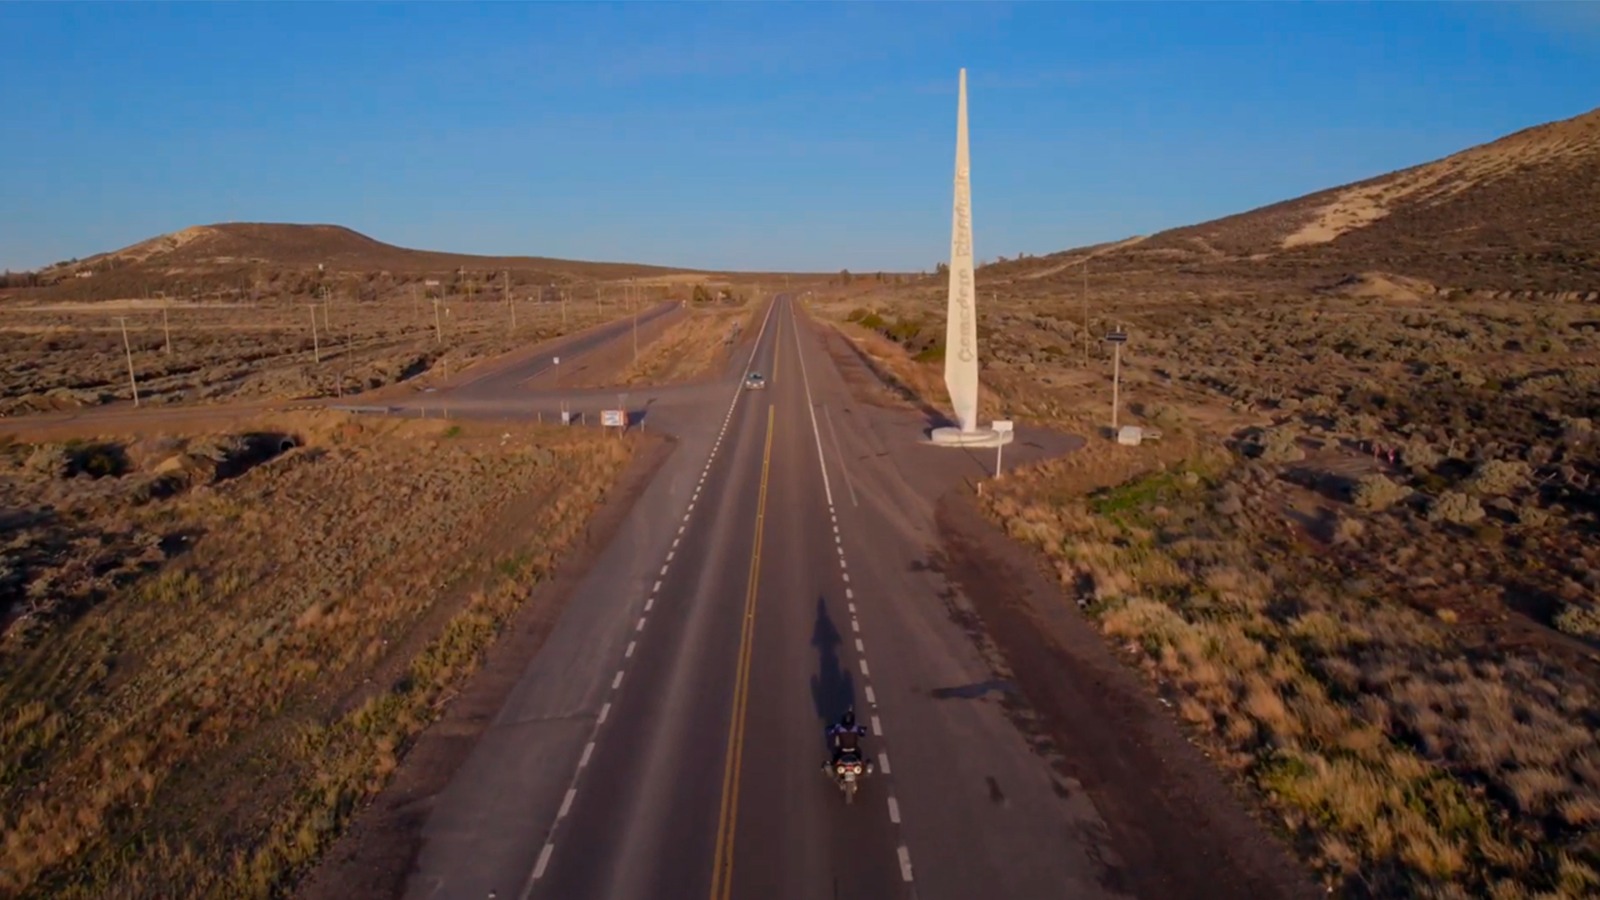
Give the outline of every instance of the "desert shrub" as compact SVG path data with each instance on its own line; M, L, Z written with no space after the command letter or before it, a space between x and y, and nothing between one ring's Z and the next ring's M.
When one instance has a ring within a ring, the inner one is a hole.
M851 322L860 322L866 318L871 312L864 307L856 307L846 316L846 321Z
M1529 465L1519 460L1492 459L1481 464L1473 474L1464 483L1465 489L1474 494L1487 496L1508 494L1525 485L1529 475Z
M1267 462L1282 462L1302 460L1306 455L1297 442L1297 433L1289 426L1280 426L1265 430L1260 439L1260 458Z
M1365 524L1357 518L1341 515L1335 519L1332 531L1333 541L1337 544L1349 544L1357 542L1365 533Z
M1543 527L1549 524L1553 517L1550 512L1530 503L1517 510L1518 521L1522 524L1535 528Z
M1387 509L1404 500L1414 492L1407 486L1395 483L1382 474L1373 474L1361 477L1357 482L1353 491L1353 502L1359 508L1377 511Z
M1406 467L1416 474L1431 470L1435 466L1443 459L1440 453L1425 439L1418 436L1413 436L1407 440L1401 449L1401 458Z
M1569 603L1553 618L1553 623L1558 630L1574 636L1591 639L1600 639L1600 606L1593 603Z
M1428 513L1428 521L1433 522L1445 522L1455 524L1472 524L1482 519L1486 514L1478 499L1462 492L1448 491L1441 495L1433 504Z
M53 478L63 478L70 474L71 462L69 455L61 445L43 444L36 447L26 460L25 466L30 471Z

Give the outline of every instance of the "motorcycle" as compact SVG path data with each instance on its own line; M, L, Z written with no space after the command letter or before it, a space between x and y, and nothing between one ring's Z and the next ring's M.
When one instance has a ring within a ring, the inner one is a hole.
M864 760L858 750L845 750L840 753L836 761L826 764L825 768L844 794L846 803L851 805L855 794L859 788L859 780L872 772L874 767L870 760Z

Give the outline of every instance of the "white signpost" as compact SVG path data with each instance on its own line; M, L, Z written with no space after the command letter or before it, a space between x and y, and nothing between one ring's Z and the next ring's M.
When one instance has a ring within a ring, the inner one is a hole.
M996 470L995 474L997 478L1001 475L1002 453L1004 444L1010 438L1006 437L1014 432L1014 422L1010 420L995 420L992 424L992 428L995 433L1002 436L1000 442L996 444L997 453Z

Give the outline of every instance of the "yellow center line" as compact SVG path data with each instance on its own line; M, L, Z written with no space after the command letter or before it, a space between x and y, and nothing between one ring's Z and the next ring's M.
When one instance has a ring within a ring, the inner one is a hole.
M739 785L752 653L754 621L760 560L764 530L764 514L767 497L775 414L775 409L770 403L755 526L755 537L736 670L732 717L730 726L710 896L711 900L726 900L731 896L733 853L738 807Z

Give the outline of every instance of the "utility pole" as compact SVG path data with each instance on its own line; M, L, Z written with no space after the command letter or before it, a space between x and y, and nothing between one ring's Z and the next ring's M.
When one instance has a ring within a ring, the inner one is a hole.
M317 326L317 318L315 314L315 304L307 304L311 315L311 321L313 333L314 351L314 362L320 365L320 347Z
M603 318L603 314L601 306L602 298L602 291L600 282L597 281L595 286L596 288L596 301L597 317Z
M418 305L418 294L416 282L411 283L411 292L413 303L413 318L417 317L419 312Z
M1120 383L1120 349L1129 337L1119 324L1116 330L1106 335L1105 340L1113 344L1114 361L1112 423L1113 439L1117 435L1119 419Z
M164 303L162 308L163 318L163 326L165 341L165 354L169 356L173 353L171 344L167 305Z
M436 297L433 300L436 329L436 344L442 344L442 325L439 311L440 299Z
M567 292L564 288L560 290L562 326L564 332L567 325L567 309L566 305L567 299Z
M632 278L628 285L629 290L630 306L632 314L632 327L633 353L634 363L637 364L638 360L637 309L638 301L638 297L633 285Z
M128 337L126 325L127 317L118 317L121 327L130 381L130 386L135 408L140 405L133 361L131 357L131 345Z

